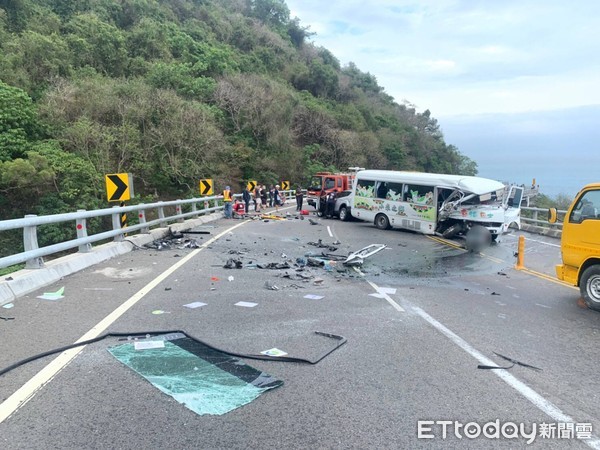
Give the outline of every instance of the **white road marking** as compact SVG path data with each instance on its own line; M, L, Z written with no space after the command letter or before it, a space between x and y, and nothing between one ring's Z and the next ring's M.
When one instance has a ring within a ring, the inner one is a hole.
M330 237L334 237L333 236L330 226L328 224L327 229L328 232Z
M86 346L81 346L63 352L3 402L0 405L0 424L25 404L75 358ZM169 276L208 246L231 231L248 222L241 222L217 235L206 242L199 248L191 252L145 286L98 323L79 339L76 343L96 338L153 289Z
M574 419L563 412L551 402L543 397L524 383L506 371L502 370L492 370L491 372L517 391L541 411L553 419L558 422L571 423L578 423ZM419 307L413 306L412 308L418 315L443 334L463 350L482 364L490 366L496 366L496 363L486 357L474 348L464 340L428 314ZM600 439L593 434L590 440L579 440L594 449L600 449Z
M388 303L398 311L401 312L405 312L405 310L398 304L386 293L381 291L379 287L375 284L368 280L366 280L373 288L376 292L380 294Z

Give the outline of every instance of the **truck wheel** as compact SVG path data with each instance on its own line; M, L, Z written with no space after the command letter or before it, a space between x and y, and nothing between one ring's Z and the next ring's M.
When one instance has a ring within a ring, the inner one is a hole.
M458 223L457 223L450 226L445 230L441 233L444 238L451 238L455 236L463 230L462 224Z
M342 221L348 221L350 218L351 217L347 207L346 206L342 206L339 210L339 219Z
M594 265L587 268L582 274L580 282L580 292L587 306L591 309L598 311L600 311L600 265Z
M484 248L490 245L491 241L491 234L488 229L480 225L475 225L467 232L466 239L466 246L467 250L474 252L479 252Z
M379 229L385 230L390 228L390 223L388 217L384 214L378 214L375 218L374 222L375 226Z

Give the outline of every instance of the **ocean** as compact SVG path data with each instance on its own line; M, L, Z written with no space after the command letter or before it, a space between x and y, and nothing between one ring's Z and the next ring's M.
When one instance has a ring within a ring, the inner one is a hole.
M534 179L543 194L553 198L561 194L572 197L586 184L600 181L600 104L591 106L551 111L543 111L514 114L491 114L467 116L451 116L439 120L446 143L455 145L461 153L478 163L478 176L521 184L530 185Z

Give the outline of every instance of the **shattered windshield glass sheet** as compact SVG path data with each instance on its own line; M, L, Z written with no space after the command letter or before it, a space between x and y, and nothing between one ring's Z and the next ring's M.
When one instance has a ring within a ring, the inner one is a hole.
M156 387L199 415L221 415L251 402L264 392L282 385L282 381L249 366L239 360L177 333L166 338L162 348L137 349L133 342L110 348L109 352L118 360L142 376Z

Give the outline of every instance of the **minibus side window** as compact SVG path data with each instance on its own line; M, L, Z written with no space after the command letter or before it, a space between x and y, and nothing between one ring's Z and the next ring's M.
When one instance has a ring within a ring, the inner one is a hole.
M356 196L370 198L375 198L375 181L359 179L356 186Z
M405 185L403 197L404 201L417 204L428 205L433 205L433 192L434 188L432 186L412 185Z
M590 191L583 194L573 209L569 218L569 222L574 223L580 223L585 220L590 219L600 219L600 190Z

